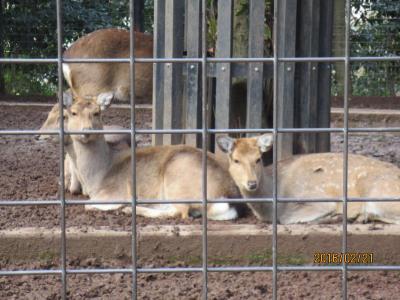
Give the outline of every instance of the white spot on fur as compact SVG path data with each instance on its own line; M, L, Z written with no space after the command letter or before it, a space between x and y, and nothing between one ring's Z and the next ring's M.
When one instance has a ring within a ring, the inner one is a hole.
M108 211L115 210L119 209L122 205L116 204L97 204L95 205L85 205L85 210L95 210Z
M67 82L70 87L72 86L71 76L71 72L70 68L68 64L64 63L63 65L62 63L62 67L64 78L65 78Z
M208 211L207 215L209 219L214 220L229 220L236 219L238 215L236 209L230 207L228 203L214 203Z

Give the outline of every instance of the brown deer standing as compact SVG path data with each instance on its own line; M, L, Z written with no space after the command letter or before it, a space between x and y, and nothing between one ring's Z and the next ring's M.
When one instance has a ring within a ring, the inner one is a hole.
M112 91L116 100L128 101L130 93L130 82L129 63L122 63L108 62L106 63L63 63L63 69L64 77L75 94L81 97L90 96L95 96L101 93ZM108 29L101 29L88 34L80 38L71 45L64 53L64 58L70 59L77 58L128 58L130 51L130 34L128 30L112 28ZM135 95L137 98L137 103L151 101L152 89L152 63L139 63L135 65ZM135 57L153 57L153 36L136 31L135 36Z

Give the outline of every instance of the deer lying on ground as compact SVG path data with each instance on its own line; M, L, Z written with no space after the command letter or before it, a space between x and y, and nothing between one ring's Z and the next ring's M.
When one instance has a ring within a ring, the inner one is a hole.
M82 191L83 195L85 192L82 188L81 184L76 173L76 171L68 153L66 153L64 164L64 174L66 190L74 194L78 194ZM104 134L104 138L107 143L115 150L120 150L130 148L131 144L131 139L130 134ZM52 107L52 108L47 117L47 118L39 130L42 131L55 129L59 129L59 119L60 115L59 110L59 105L57 104ZM44 141L50 139L55 136L43 134L36 136L37 141L38 140ZM115 125L107 126L103 126L104 130L115 130L124 129L123 127ZM64 122L65 124L66 113L67 112L63 112L64 118Z
M298 155L278 163L278 197L291 198L336 198L343 197L343 153L319 153L318 154ZM272 146L272 134L267 134L256 137L236 139L224 136L218 138L218 144L222 151L228 153L229 167L229 172L239 188L243 197L250 198L272 197L273 188L272 178L273 166L263 167L261 160L262 153L268 151ZM395 165L359 155L349 154L348 159L348 197L367 198L394 198L400 196L400 170ZM327 203L317 202L309 203L278 203L278 221L282 224L316 221L327 221L335 215L342 213L342 203L334 202ZM389 223L400 223L400 203L380 201L376 202L348 202L348 220L359 221L377 220ZM266 221L272 221L272 204L248 204L256 216L260 219Z
M106 63L63 63L63 70L64 76L70 87L74 89L74 93L82 97L88 96L97 95L103 92L113 91L116 99L123 101L128 101L130 93L130 82L129 63L122 63L108 62ZM64 53L64 58L70 59L77 58L128 58L130 51L130 35L129 31L121 29L112 28L97 30L80 38L71 45ZM152 94L152 63L139 63L135 65L135 95L137 98L137 103L150 99ZM135 57L153 57L153 36L136 31L135 36Z
M178 145L176 146L166 146L139 148L136 152L136 186L138 199L202 199L202 154L200 150L189 146ZM106 142L103 135L86 133L78 135L71 135L66 142L66 149L77 172L78 177L90 198L97 201L130 200L132 195L131 151L114 151ZM68 130L79 130L102 129L101 111L107 108L114 97L113 93L103 93L90 100L84 99L74 95L74 102L71 94L65 93L64 98L66 109ZM232 198L240 195L227 170L220 165L213 155L209 153L207 163L207 195L208 199ZM178 217L187 218L190 212L200 210L202 204L162 204L156 205L137 206L137 214L147 217L159 218L166 217ZM227 203L208 204L207 212L210 219L219 220L235 219L238 212ZM108 205L86 205L86 209L93 209L110 210L119 208L121 205L106 204ZM129 211L130 206L124 210Z

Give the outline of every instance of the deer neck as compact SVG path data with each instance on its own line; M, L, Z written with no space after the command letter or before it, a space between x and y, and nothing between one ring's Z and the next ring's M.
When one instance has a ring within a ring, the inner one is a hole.
M78 174L77 174L82 184L82 186L90 197L100 189L105 178L112 164L112 152L109 146L106 142L103 136L99 136L96 140L86 143L75 140L71 143L73 144L67 148L68 153L71 157Z
M247 189L241 188L240 189L241 195L247 198L259 198L272 197L272 193L270 196L268 187L269 183L267 179L267 176L263 173L262 172L261 177L259 183L259 187L254 191L248 191Z
M267 175L263 172L261 176L258 189L254 191L249 191L245 189L240 188L241 195L242 193L243 198L268 198L272 197L272 192L270 188L271 184ZM255 215L261 220L269 222L272 220L271 209L271 204L267 202L263 203L248 203L248 205Z

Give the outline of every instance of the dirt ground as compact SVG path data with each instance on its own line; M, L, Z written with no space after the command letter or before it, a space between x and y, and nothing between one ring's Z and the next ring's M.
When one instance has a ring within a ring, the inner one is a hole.
M54 144L38 142L31 136L0 136L0 200L48 200L57 199L57 177L59 173L58 146ZM283 299L340 299L341 277L340 272L281 272L279 276L279 296ZM209 299L262 299L271 297L271 273L214 273L209 275ZM138 280L138 294L140 299L199 299L201 291L201 274L188 274L140 274ZM70 275L68 281L69 299L129 299L131 276L124 274L112 275ZM393 299L399 296L400 288L400 272L354 272L349 274L348 281L350 299ZM58 276L22 276L18 277L0 277L0 299L59 299L60 281ZM26 226L59 227L60 211L59 206L38 206L8 207L0 206L0 230ZM350 152L372 156L395 164L400 167L400 135L396 134L350 135L349 146ZM83 206L72 206L67 208L67 226L79 226L83 229L88 226L100 227L105 226L117 229L129 230L131 217L119 212L85 212ZM13 107L0 106L0 129L37 129L45 119L50 108L32 107ZM128 268L130 261L124 258L109 262L101 262L96 259L81 261L77 258L71 258L71 268L110 267L123 264ZM129 126L129 110L112 109L105 114L105 123ZM176 219L162 220L151 220L138 217L138 226L149 224L200 224L200 219L191 219L184 222ZM15 269L57 268L59 262L50 260L30 264L15 265ZM137 128L151 128L151 110L139 110L137 117ZM343 137L339 134L332 134L332 151L342 152L343 148ZM254 217L248 214L233 223L259 223ZM150 136L139 136L138 146L148 145L151 140ZM9 264L0 258L0 269ZM67 199L77 199L77 197L67 194Z
M0 136L0 200L57 200L57 184L59 172L59 145L46 142L38 142L31 136ZM40 206L8 207L0 206L0 229L27 226L35 226L50 227L59 226L60 210L59 206ZM400 134L379 134L349 135L349 148L350 152L371 156L394 163L400 167ZM67 226L106 226L129 229L131 218L120 211L112 212L85 212L83 205L67 206ZM47 116L48 107L15 107L1 106L0 113L0 129L38 129ZM129 127L129 110L117 109L110 109L105 115L105 124L115 124ZM191 224L195 223L200 224L200 219L191 219L184 221L176 219L162 220L149 220L138 216L138 223L144 225L148 223L155 224ZM151 110L137 110L137 128L151 128ZM332 134L332 151L339 152L343 151L343 136L339 134ZM238 223L258 223L255 217L245 211L243 217L233 222ZM150 145L151 140L150 135L138 135L138 146ZM86 199L81 196L73 196L67 193L66 199Z
M400 97L394 96L390 97L372 96L351 96L349 99L349 108L364 108L387 109L400 109ZM341 96L335 96L331 98L331 103L333 107L339 107L343 108L344 104L343 97Z
M278 299L341 299L341 272L329 271L331 272L278 272ZM241 273L208 273L208 293L209 299L272 299L272 274L268 272L251 273L245 272ZM200 299L202 287L202 273L194 273L160 274L148 273L138 275L138 286L137 293L139 299ZM132 278L130 274L93 274L91 275L67 275L67 281L68 299L131 299L131 282ZM348 299L397 299L400 292L400 272L348 272ZM37 276L0 277L0 299L60 299L61 281L59 276ZM102 262L95 259L88 259L83 261L77 260L68 267L77 268L92 268L100 266L110 268L121 263L114 261ZM29 268L37 268L50 269L55 268L58 262L49 261L30 265ZM126 267L130 267L130 262L125 260Z

